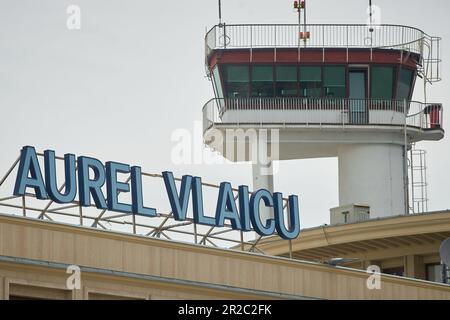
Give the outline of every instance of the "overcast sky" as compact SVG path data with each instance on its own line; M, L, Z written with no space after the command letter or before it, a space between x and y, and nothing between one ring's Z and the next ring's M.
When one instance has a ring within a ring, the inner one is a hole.
M186 174L200 175L207 182L231 181L235 187L241 184L251 185L251 168L248 164L228 165L175 165L171 159L171 151L176 143L171 141L172 132L181 128L193 131L195 121L201 121L203 104L213 96L211 85L205 76L203 39L206 30L218 22L217 0L165 1L133 0L0 0L0 177L11 166L23 145L34 145L38 150L53 149L60 155L67 153L97 157L104 161L112 160L142 166L144 171L155 173L171 169L177 177ZM279 172L275 177L275 189L285 194L299 194L302 226L309 227L329 222L329 209L338 205L337 159L324 159L281 162ZM415 26L432 35L442 36L443 80L428 91L428 100L443 103L445 108L450 105L448 61L450 26L448 15L450 5L448 0L373 0L381 9L381 22ZM223 19L228 23L295 23L297 18L292 9L292 0L223 0ZM448 184L450 180L450 145L447 138L440 142L430 142L420 145L428 151L428 170L430 210L450 209ZM367 1L362 0L308 0L308 19L310 23L366 23ZM67 30L67 7L73 3L81 8L81 30ZM202 136L193 133L193 145L202 149ZM447 122L450 112L445 112L444 127Z

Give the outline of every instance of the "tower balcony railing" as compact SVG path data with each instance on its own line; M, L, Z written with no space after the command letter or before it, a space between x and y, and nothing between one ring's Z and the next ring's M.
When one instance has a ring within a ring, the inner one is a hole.
M203 108L203 122L204 132L216 125L247 125L260 127L271 125L286 126L290 125L319 126L386 126L409 127L425 130L443 130L443 111L442 104L411 101L370 99L323 98L281 97L279 98L214 98L207 102Z
M399 25L333 24L310 24L306 25L290 24L222 24L215 26L206 33L205 40L206 58L208 62L210 56L213 51L223 49L247 49L251 51L255 49L269 48L274 50L290 48L295 48L300 51L306 48L314 48L324 50L324 54L327 49L343 49L348 50L357 48L376 49L395 49L400 51L402 55L410 53L419 55L419 71L431 82L440 80L439 67L441 61L440 56L440 37L430 36L421 30L413 27Z

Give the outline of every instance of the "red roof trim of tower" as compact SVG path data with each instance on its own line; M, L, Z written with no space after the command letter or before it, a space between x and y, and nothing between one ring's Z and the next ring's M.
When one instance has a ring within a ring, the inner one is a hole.
M408 53L400 50L372 49L348 49L327 49L324 51L321 49L301 49L300 52L296 49L254 49L251 51L247 49L228 49L224 50L215 50L209 59L209 67L212 68L217 64L262 63L281 63L300 64L304 63L329 64L401 64L416 69L419 62L419 55Z

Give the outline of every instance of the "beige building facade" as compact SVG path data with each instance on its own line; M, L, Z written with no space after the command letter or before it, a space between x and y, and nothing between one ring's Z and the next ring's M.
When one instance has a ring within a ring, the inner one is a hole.
M370 289L367 283L371 275L363 270L334 266L316 262L292 259L288 257L272 256L227 249L222 249L126 234L8 215L0 215L0 299L241 299L450 299L450 286L417 279L384 274L380 276L381 289ZM67 271L70 266L80 267L80 288L71 287L70 277L75 274ZM407 261L416 260L407 256ZM296 251L298 246L293 242Z

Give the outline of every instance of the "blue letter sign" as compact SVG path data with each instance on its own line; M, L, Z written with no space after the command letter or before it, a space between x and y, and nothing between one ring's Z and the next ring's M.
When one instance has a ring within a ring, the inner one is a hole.
M55 152L51 150L47 150L44 152L45 166L45 180L47 188L47 192L50 197L57 203L69 203L75 200L77 190L76 183L76 160L75 155L71 154L66 154L64 157L65 181L65 191L62 195L57 187L56 166Z
M19 167L13 195L17 196L21 196L25 195L27 186L35 190L35 194L37 198L43 200L48 198L39 164L36 153L34 147L26 146L22 148ZM30 173L30 178L28 173Z
M109 161L105 164L94 158L81 156L77 158L72 154L65 154L64 159L64 170L65 176L64 183L58 188L55 151L49 150L44 151L44 163L45 175L43 176L37 154L34 147L26 146L21 149L20 161L13 193L17 197L27 195L27 188L32 188L37 199L44 200L48 199L61 204L74 202L78 191L79 205L87 207L91 206L91 198L97 208L148 217L157 217L158 213L154 208L144 207L141 167ZM203 194L201 178L188 175L183 175L178 192L173 172L165 171L162 176L173 216L175 220L182 221L189 219L197 224L214 227L231 226L233 230L246 231L254 231L262 236L269 236L276 233L284 239L296 239L300 232L299 206L297 196L293 195L288 197L287 220L285 216L282 193L275 193L262 189L250 193L248 187L243 185L238 187L236 195L230 183L226 182L221 183L219 188L215 212L204 212ZM119 195L131 192L131 203L125 203L119 200ZM192 198L192 218L188 218L189 199ZM119 174L128 176L127 181L121 181Z

